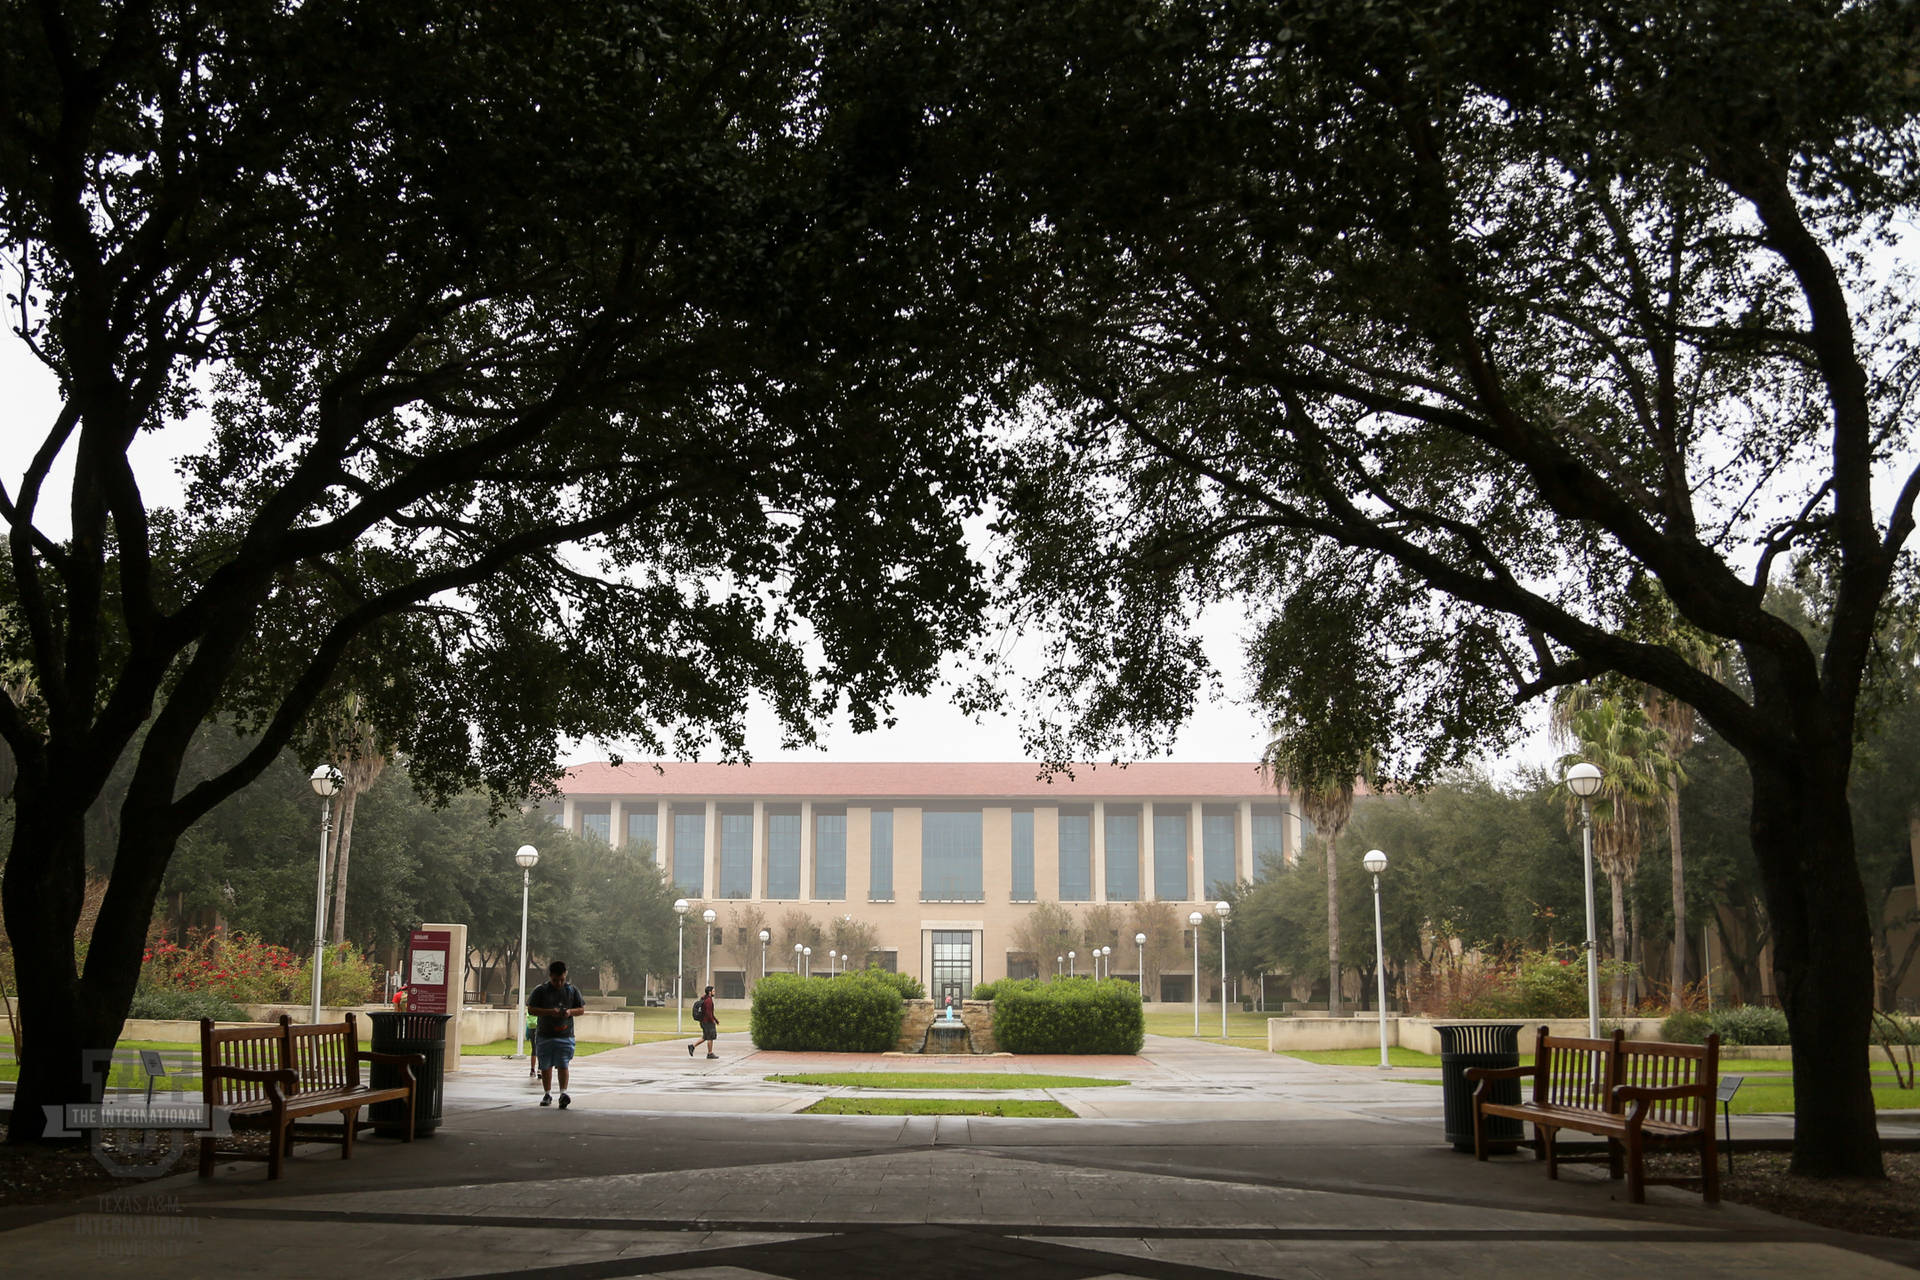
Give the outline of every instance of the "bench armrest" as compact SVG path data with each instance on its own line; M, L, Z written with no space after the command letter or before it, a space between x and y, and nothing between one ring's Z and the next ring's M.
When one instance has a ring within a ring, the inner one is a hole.
M360 1050L355 1053L356 1060L366 1062L404 1065L417 1070L424 1069L426 1062L426 1055L415 1053L392 1053L381 1051Z
M1713 1121L1714 1105L1712 1087L1702 1083L1688 1085L1654 1087L1623 1085L1615 1086L1612 1093L1613 1106L1616 1113L1625 1113L1628 1128L1636 1129L1643 1123L1648 1110L1653 1103L1659 1101L1698 1098L1702 1100L1702 1108L1698 1114L1702 1123L1711 1128Z
M245 1068L215 1064L201 1068L203 1080L210 1086L217 1080L225 1079L256 1082L264 1085L271 1099L278 1101L298 1092L299 1080L297 1072L286 1068L263 1069Z
M1476 1067L1467 1068L1464 1073L1465 1080L1470 1083L1482 1081L1512 1078L1522 1078L1535 1075L1536 1067L1528 1065L1502 1068Z

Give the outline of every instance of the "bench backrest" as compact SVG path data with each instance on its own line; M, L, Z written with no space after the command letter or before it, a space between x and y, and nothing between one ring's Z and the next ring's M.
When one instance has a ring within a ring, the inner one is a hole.
M299 1074L301 1092L355 1088L360 1084L357 1051L358 1044L355 1014L347 1012L343 1023L287 1025L288 1065Z
M1624 1033L1617 1031L1605 1040L1552 1036L1544 1025L1539 1028L1536 1040L1533 1102L1537 1103L1609 1111L1612 1087L1617 1084L1618 1048Z
M274 1026L217 1026L210 1020L202 1020L202 1063L255 1070L291 1069L299 1076L298 1093L358 1087L360 1082L356 1017L350 1011L343 1022L328 1024L295 1024L283 1013ZM203 1070L203 1096L210 1105L233 1105L262 1100L267 1096L264 1082L217 1077Z
M1699 1092L1679 1099L1661 1099L1650 1101L1647 1118L1695 1127L1712 1124L1718 1069L1718 1037L1715 1033L1705 1044L1695 1045L1660 1042L1621 1041L1618 1084L1654 1088L1696 1086Z

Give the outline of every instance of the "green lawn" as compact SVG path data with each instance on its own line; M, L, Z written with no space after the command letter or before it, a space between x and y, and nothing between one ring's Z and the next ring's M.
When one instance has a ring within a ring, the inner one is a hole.
M1227 1038L1222 1041L1220 1012L1217 1006L1210 1008L1202 1006L1199 1019L1199 1039L1238 1046L1264 1049L1266 1045L1268 1013L1250 1013L1234 1008L1229 1010L1227 1020ZM1194 1021L1190 1007L1179 1011L1160 1009L1148 1011L1145 1015L1145 1029L1148 1034L1189 1038L1194 1038Z
M1055 1101L873 1098L827 1098L805 1109L804 1114L849 1115L922 1115L999 1116L1029 1118L1075 1118L1074 1113Z
M1349 1049L1310 1051L1290 1051L1283 1055L1321 1064L1366 1067L1377 1066L1379 1058L1377 1046L1363 1049ZM1791 1064L1787 1060L1722 1057L1719 1066L1722 1074L1758 1075L1765 1073L1790 1074ZM1440 1067L1441 1057L1395 1046L1389 1046L1389 1063L1395 1067ZM1519 1065L1531 1065L1531 1053L1521 1053L1519 1057Z
M1000 1074L924 1072L845 1072L841 1073L810 1073L767 1076L767 1081L821 1086L900 1090L907 1089L950 1090L1002 1090L1122 1086L1131 1082L1117 1079L1033 1074Z

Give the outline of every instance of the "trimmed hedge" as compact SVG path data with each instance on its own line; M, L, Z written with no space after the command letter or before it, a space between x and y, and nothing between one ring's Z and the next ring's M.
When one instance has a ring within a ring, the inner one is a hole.
M749 1024L752 1042L757 1048L772 1050L850 1052L887 1052L897 1045L904 1012L901 994L891 975L863 971L827 981L805 979L787 973L770 973L755 986Z
M926 995L925 988L919 979L908 974L884 970L877 967L871 967L864 970L856 971L858 976L875 980L895 988L903 999L924 999Z
M994 992L994 1037L1002 1049L1017 1054L1137 1054L1144 1044L1144 1012L1138 989L1130 983L1106 982L1075 978L1043 983L1037 980L1010 980L987 984Z
M241 1006L212 991L149 989L136 991L126 1016L132 1019L175 1020L196 1021L205 1018L217 1021L248 1021L248 1015Z
M1662 1024L1662 1038L1677 1043L1704 1043L1709 1033L1719 1033L1722 1046L1761 1045L1781 1045L1790 1043L1788 1025L1783 1010L1764 1006L1740 1006L1707 1014L1685 1011L1669 1016Z

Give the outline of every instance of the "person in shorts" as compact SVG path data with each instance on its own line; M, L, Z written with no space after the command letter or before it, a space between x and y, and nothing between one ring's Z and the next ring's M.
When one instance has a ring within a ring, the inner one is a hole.
M707 1049L706 1058L718 1059L714 1049L716 1044L718 1019L713 987L709 984L695 1006L694 1015L701 1028L701 1038L687 1046L690 1057L703 1042Z
M575 1050L574 1017L585 1012L582 994L566 980L567 967L564 961L554 959L549 966L549 981L528 994L527 1010L538 1018L534 1042L535 1054L544 1092L539 1106L552 1105L552 1075L557 1068L561 1093L559 1103L561 1110L569 1107L571 1100L568 1093L569 1067Z

